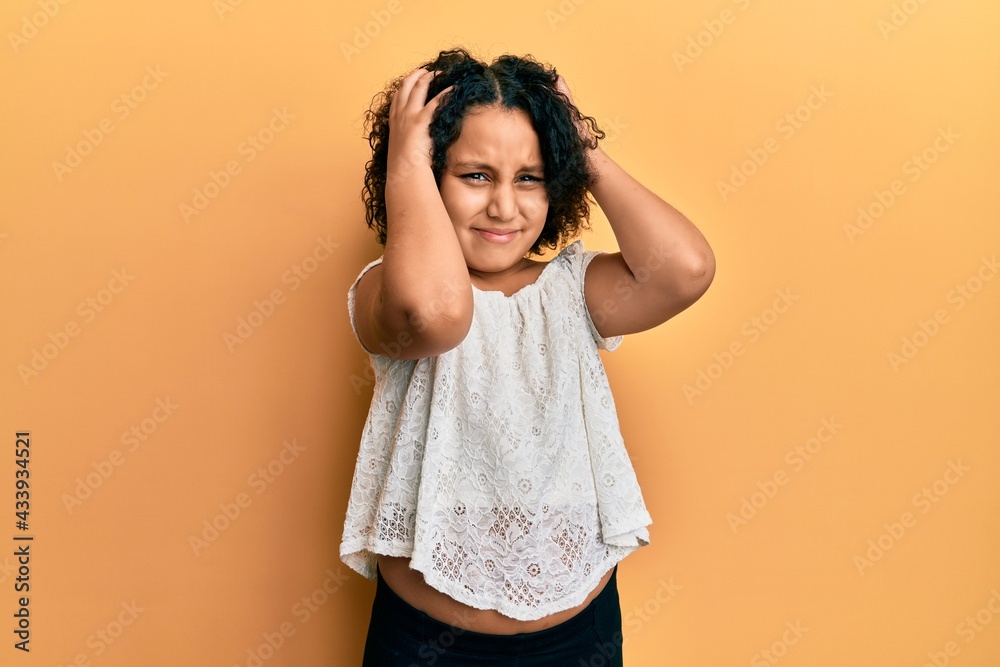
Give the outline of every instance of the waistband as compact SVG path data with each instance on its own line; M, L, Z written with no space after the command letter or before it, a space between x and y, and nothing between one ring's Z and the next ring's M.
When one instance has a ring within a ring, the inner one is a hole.
M502 655L516 655L540 651L553 645L578 640L587 629L594 627L599 610L610 605L617 607L617 564L606 586L585 608L569 619L549 628L533 632L508 635L482 633L454 627L417 609L396 594L385 582L378 571L374 616L383 613L387 614L395 631L401 632L422 643L431 643L445 649L465 650ZM379 604L385 605L382 610L378 609Z

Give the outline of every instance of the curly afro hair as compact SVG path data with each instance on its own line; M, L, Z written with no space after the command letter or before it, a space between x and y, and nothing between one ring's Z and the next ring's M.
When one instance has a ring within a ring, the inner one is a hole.
M541 64L531 56L502 55L489 65L474 58L462 47L440 52L438 56L420 67L438 73L431 82L427 94L428 101L448 86L454 86L437 107L429 127L432 143L432 170L439 187L448 149L459 137L464 117L474 108L497 105L505 109L521 109L527 114L539 139L544 165L544 181L549 204L544 228L528 253L542 255L544 247L555 249L577 236L580 230L589 228L589 207L587 191L594 177L588 166L586 150L597 146L597 140L606 138L593 117L582 115L575 105L555 87L559 76L554 68ZM400 76L390 82L386 89L376 95L365 117L366 138L372 148L372 159L367 163L362 199L365 203L367 225L376 231L379 244L384 246L386 239L386 218L385 191L387 172L390 104L404 77ZM591 137L585 140L577 123L585 123Z

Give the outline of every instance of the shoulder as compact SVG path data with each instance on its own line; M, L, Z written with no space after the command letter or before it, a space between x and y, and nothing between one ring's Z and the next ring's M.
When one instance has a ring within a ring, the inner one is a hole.
M352 321L354 325L354 314L359 298L366 299L370 294L370 287L381 272L383 256L381 256L370 262L360 271L348 290L348 308Z
M570 283L574 301L578 306L590 332L598 348L610 351L617 349L622 341L622 336L604 336L600 331L606 320L608 315L604 307L594 296L595 292L593 274L598 276L598 280L602 279L599 271L588 270L593 262L594 268L608 261L615 261L615 255L603 250L587 250L582 239L578 239L565 247L552 261L558 263L567 283Z
M359 325L366 329L364 321L359 323L358 312L368 312L373 299L378 276L382 269L381 265L383 257L380 257L368 263L359 273L348 290L348 312L351 326L357 338L363 349L370 354L375 354L363 343Z
M582 239L577 239L562 249L549 263L555 265L553 268L569 273L575 278L582 282L583 276L586 266L593 257L600 253L593 251L587 251L585 247Z
M582 239L578 239L562 249L552 262L561 265L562 270L571 275L583 290L585 282L593 282L592 274L600 273L600 269L593 271L589 270L592 264L596 267L609 261L614 261L614 255L605 250L588 250Z
M377 275L381 270L381 264L383 260L383 256L379 256L379 257L371 261L362 268L356 277L349 289L349 296L359 288L359 284L365 276L371 277ZM369 272L373 275L368 276Z

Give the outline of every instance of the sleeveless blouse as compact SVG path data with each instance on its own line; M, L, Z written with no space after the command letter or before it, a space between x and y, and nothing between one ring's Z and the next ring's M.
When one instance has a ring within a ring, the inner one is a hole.
M584 274L591 259L601 251L587 251L578 239L547 263L535 281L509 296L473 287L474 313L470 330L459 346L434 357L402 361L368 351L376 379L371 406L361 437L340 550L342 562L369 579L376 577L376 554L407 557L429 585L468 606L495 610L517 620L533 620L580 605L613 565L649 541L650 518L622 438L613 398L598 349L615 350L622 337L602 338L597 331L584 299ZM348 291L348 307L352 328L357 336L354 306L357 283L382 257L366 265Z

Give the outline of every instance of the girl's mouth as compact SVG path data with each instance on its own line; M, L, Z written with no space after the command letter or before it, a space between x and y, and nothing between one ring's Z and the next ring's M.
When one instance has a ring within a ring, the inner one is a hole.
M507 243L514 239L518 231L515 229L485 229L473 228L474 231L487 241L500 244Z

